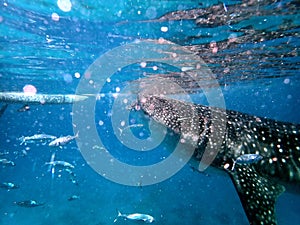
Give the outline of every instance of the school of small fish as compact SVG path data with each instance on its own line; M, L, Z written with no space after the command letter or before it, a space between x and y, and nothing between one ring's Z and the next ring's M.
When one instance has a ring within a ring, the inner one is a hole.
M75 136L70 135L58 137L56 136L42 133L40 134L36 134L29 136L21 136L18 140L20 141L20 145L38 144L41 143L44 145L48 144L49 147L56 147L61 148L65 145L69 143L73 140L78 137L78 132ZM77 178L76 180L76 175L73 170L76 169L74 165L66 161L60 160L55 160L55 153L52 153L50 161L45 163L44 165L49 166L48 170L51 174L53 180L55 173L56 169L59 173L64 172L69 175L69 178L72 183L78 185ZM12 167L16 166L16 163L7 157L11 154L7 151L3 151L5 152L0 152L0 165L3 167ZM22 201L14 202L17 206L29 208L40 206L42 206L45 204L35 200L26 200ZM0 183L0 188L10 191L15 189L19 189L21 186L10 181ZM73 195L68 199L69 201L79 199L79 196ZM27 156L27 150L23 150L26 152L21 154Z
M76 138L78 137L78 133L75 135L70 135L58 137L56 136L42 133L29 136L22 136L18 138L20 145L24 145L37 144L42 143L42 145L46 145L52 148L56 147L59 149L66 145ZM49 162L45 162L43 166L48 166L48 171L51 175L53 180L57 170L59 173L64 172L69 175L69 179L73 184L78 185L75 172L74 174L75 165L66 161L60 160L55 160L55 153L52 153ZM125 220L138 221L147 223L151 223L155 221L154 217L147 214L139 213L123 214L119 210L117 215L114 221L115 223L119 218L123 218ZM20 207L29 208L33 208L43 206L47 203L42 202L32 199L26 199L28 200L16 201L15 200L14 204ZM12 167L16 166L15 162L9 159L5 156L9 156L9 152L5 151L0 153L0 164L4 167ZM0 188L10 191L22 188L17 184L9 181L0 183ZM143 127L143 124L133 124L135 125L130 125L120 130L121 134L124 130L136 127ZM69 201L80 200L80 196L76 194L70 196L67 200ZM27 151L23 150L26 152L21 155L27 155Z

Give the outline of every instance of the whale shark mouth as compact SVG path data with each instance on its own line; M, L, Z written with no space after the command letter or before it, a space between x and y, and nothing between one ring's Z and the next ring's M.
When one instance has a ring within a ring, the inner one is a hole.
M157 122L182 135L189 142L197 140L194 155L194 159L200 161L209 142L219 141L220 145L215 149L216 155L211 165L226 172L230 177L237 191L250 224L277 224L275 213L275 204L279 195L284 192L287 186L292 185L299 191L300 189L300 154L298 141L300 137L300 126L295 124L281 122L269 119L261 118L234 111L199 105L168 98L162 95L150 95L140 94L138 97L138 103L143 111ZM242 154L258 154L263 157L259 162L247 164L237 164L233 167L234 161ZM211 139L214 136L218 138Z

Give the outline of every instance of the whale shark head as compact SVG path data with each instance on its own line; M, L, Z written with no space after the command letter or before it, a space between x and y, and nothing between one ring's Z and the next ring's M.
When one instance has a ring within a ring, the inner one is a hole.
M181 129L180 127L179 116L179 111L180 110L176 109L176 106L162 98L157 97L159 96L154 96L152 95L148 96L140 95L139 97L139 101L138 103L146 114L147 114L152 118L157 121L173 130L179 133Z
M182 101L174 100L167 98L163 96L153 95L139 95L138 103L143 111L156 121L170 129L176 133L180 133L185 140L191 144L198 145L202 141L202 137L204 137L210 124L209 118L209 112L201 115L198 112L199 109L192 103L183 103Z

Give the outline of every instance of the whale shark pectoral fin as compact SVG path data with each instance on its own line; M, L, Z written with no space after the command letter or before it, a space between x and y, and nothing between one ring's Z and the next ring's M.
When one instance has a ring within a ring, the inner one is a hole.
M279 195L285 191L284 186L273 182L257 173L253 165L240 165L236 164L234 171L227 171L230 175L239 196L248 219L251 225L265 224L276 225L277 223L275 212L275 204L277 199Z

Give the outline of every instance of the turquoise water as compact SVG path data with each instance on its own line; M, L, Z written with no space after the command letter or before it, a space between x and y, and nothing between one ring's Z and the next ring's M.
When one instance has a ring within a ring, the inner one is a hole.
M226 104L226 108L282 121L300 123L299 113L300 109L299 48L300 44L299 33L299 4L295 1L263 1L243 4L239 1L170 1L111 1L4 1L0 1L0 91L22 92L24 86L29 84L35 86L38 93L57 94L74 94L88 67L99 57L115 48L146 39L157 40L164 39L185 47L198 56L206 63L222 91ZM41 133L64 136L73 134L72 105L31 105L29 111L17 112L23 104L11 104L1 118L0 152L7 152L6 158L15 161L16 167L0 166L0 182L14 182L21 187L13 190L0 189L0 225L49 224L87 224L91 225L112 224L117 214L116 210L127 213L142 212L154 216L157 224L221 224L249 224L234 187L228 176L210 171L201 174L194 171L187 165L168 179L154 185L137 187L122 185L104 178L94 171L87 163L80 152L80 148L74 140L62 148L50 148L42 142L20 145L19 137ZM155 151L141 152L134 151L115 141L114 132L107 122L110 118L114 99L111 94L142 78L153 77L157 74L169 77L179 69L163 64L159 60L143 66L143 62L129 65L114 74L101 91L105 97L96 103L95 122L98 132L107 148L120 160L139 166L152 164L169 156L167 149L172 147L172 139L166 140L166 145L158 147ZM296 224L299 220L300 196L285 192L279 199L276 207L279 224ZM45 164L54 152L56 158L74 164L77 184L72 183L65 171L57 171L52 175ZM181 84L197 103L208 104L203 92L187 80ZM35 208L19 208L14 202L33 199L46 204ZM150 134L148 129L133 127L130 129L136 137L145 138ZM198 77L205 88L214 89L209 80ZM145 123L139 114L131 114L136 124ZM120 219L115 224L139 224L135 222ZM71 195L79 195L80 199L68 201ZM99 77L104 72L99 69ZM138 136L142 132L146 137Z

